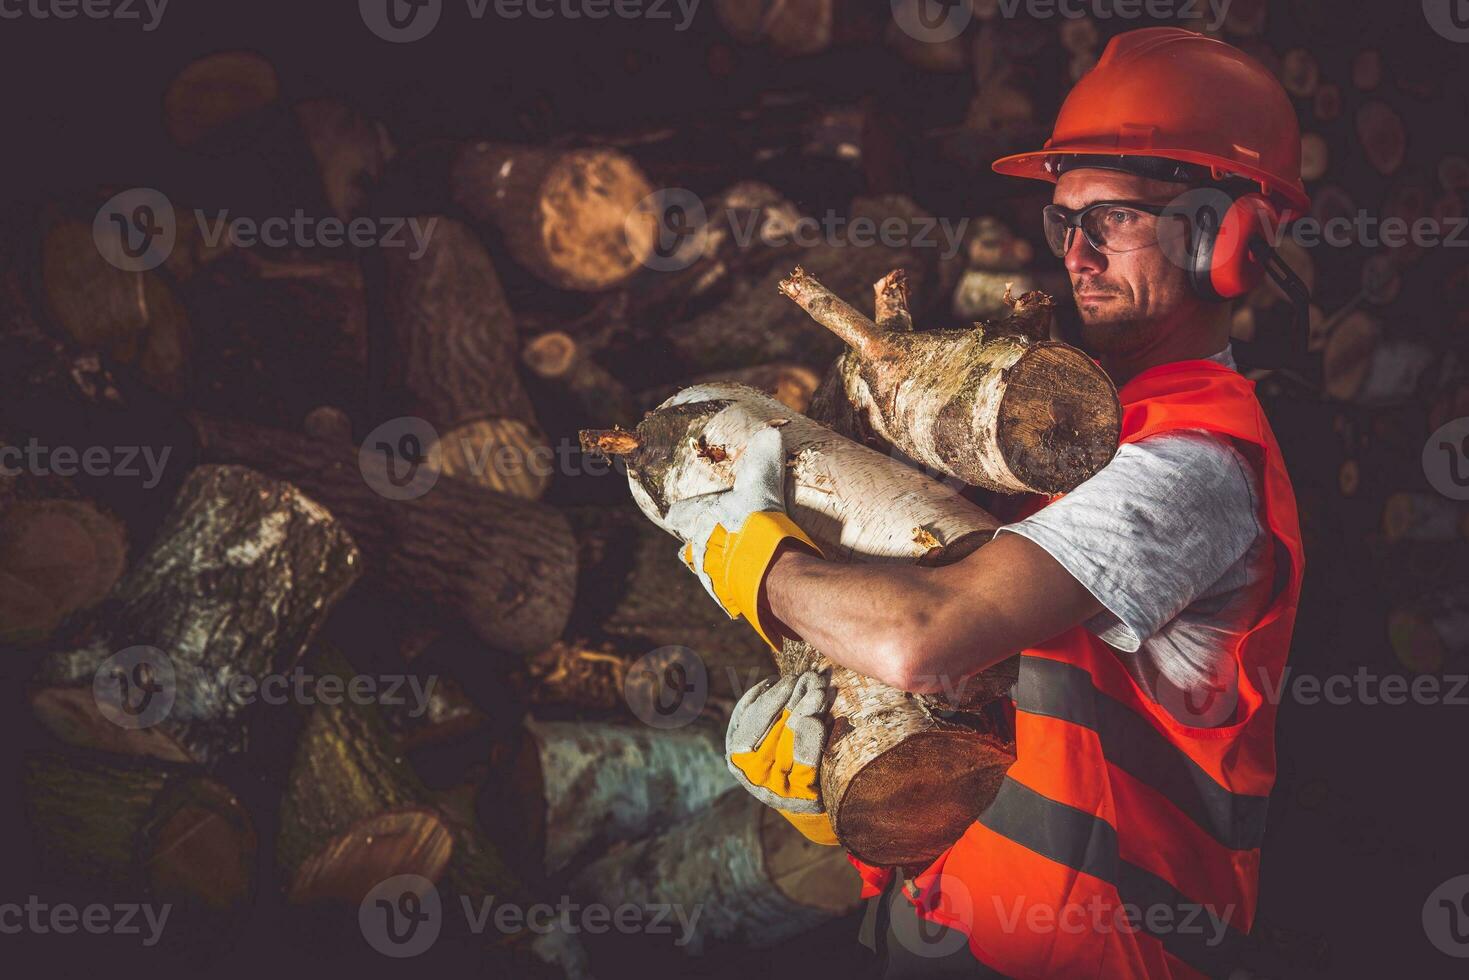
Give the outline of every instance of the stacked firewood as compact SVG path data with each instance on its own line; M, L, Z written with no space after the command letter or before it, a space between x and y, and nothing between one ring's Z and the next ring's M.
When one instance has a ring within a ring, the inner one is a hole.
M26 698L38 736L24 763L22 794L41 878L94 893L169 902L206 934L277 904L349 922L381 882L410 874L452 899L532 902L561 894L609 906L702 908L680 955L715 944L765 948L857 908L857 882L840 849L817 847L735 785L723 762L722 727L736 698L765 675L823 662L808 648L773 657L752 630L723 616L676 557L676 544L628 498L625 471L575 440L579 428L640 425L639 476L695 446L737 457L741 420L784 425L801 452L795 509L844 560L953 561L987 541L997 522L955 490L960 481L1008 491L1064 491L1104 463L1116 445L1116 393L1091 360L1050 338L1051 301L1040 293L1003 297L988 328L915 333L914 320L941 308L958 270L922 245L790 242L800 211L769 185L742 180L696 204L710 217L694 243L665 249L668 215L634 158L610 146L526 146L480 140L397 149L380 123L334 100L285 103L272 67L256 56L226 52L187 67L162 100L179 176L143 210L109 211L115 187L12 215L4 227L4 447L17 454L0 482L0 638L32 666ZM891 864L937 854L982 808L1014 754L1000 716L984 709L1014 678L1003 670L949 706L911 697L843 671L827 781L834 822L854 851ZM372 222L401 215L424 233L418 249L264 245L210 225L212 214L259 220L281 213ZM575 938L549 941L523 929L471 939L514 975L587 972ZM129 264L128 223L167 219L173 241L160 262ZM887 413L893 388L915 369L945 379L941 398ZM881 193L853 202L854 217L926 221L910 198ZM323 697L366 678L421 692L421 702ZM312 681L282 703L248 695L301 675ZM910 817L942 796L949 819L924 825ZM688 494L686 484L643 482L660 499ZM554 316L556 297L586 298L575 315ZM95 466L68 466L94 446L110 455ZM695 399L707 412L645 411Z
M186 67L163 93L173 247L148 269L115 262L104 187L6 216L0 240L0 448L14 450L0 474L0 641L26 666L37 745L25 755L22 793L41 875L87 892L172 902L202 935L281 907L349 924L381 881L416 874L445 898L705 907L679 957L711 948L769 947L855 910L858 885L839 848L816 848L736 787L723 762L721 727L736 698L765 675L829 668L838 690L821 785L844 848L878 864L917 866L951 843L992 797L1015 749L998 701L1015 675L1002 664L948 697L914 697L843 670L798 643L774 656L750 629L723 616L680 562L660 520L674 500L727 487L744 442L767 425L784 430L792 512L835 560L947 563L985 545L997 525L988 494L1065 492L1107 463L1118 438L1116 391L1092 360L1065 344L1065 282L1032 233L1034 200L994 203L947 249L915 195L934 173L977 174L1005 149L1038 144L1061 93L1106 43L1091 21L997 21L987 3L959 38L930 44L832 0L765 17L762 3L718 3L720 23L739 44L794 59L853 44L885 44L924 78L969 74L955 120L920 127L885 97L820 108L797 95L718 122L733 159L681 167L684 130L539 142L449 138L399 146L372 115L334 99L289 100L272 65L253 53L219 53ZM1427 433L1469 411L1449 332L1397 325L1394 304L1415 287L1464 307L1466 276L1425 255L1286 246L1285 258L1317 290L1307 357L1295 360L1286 297L1264 285L1235 311L1235 353L1256 378L1296 474L1309 546L1336 547L1350 521L1380 522L1380 567L1413 571L1392 588L1391 642L1410 669L1432 671L1469 653L1469 598L1447 584L1469 549L1464 509L1415 477ZM1413 178L1396 103L1370 59L1334 81L1300 48L1274 56L1258 5L1239 2L1223 31L1277 67L1301 107L1318 218L1352 211L1340 162L1364 153L1394 214L1453 216L1468 185L1462 158L1434 159L1432 180ZM217 234L212 215L260 219L297 213L422 230L421 247L264 245ZM606 951L517 931L455 937L506 975L584 975ZM237 691L299 670L344 689L363 676L417 683L422 704L247 701ZM908 228L906 243L795 236L811 186L840 171L847 217ZM704 165L720 179L697 194L661 186ZM97 446L110 454L94 466L63 463ZM52 465L12 464L38 446Z

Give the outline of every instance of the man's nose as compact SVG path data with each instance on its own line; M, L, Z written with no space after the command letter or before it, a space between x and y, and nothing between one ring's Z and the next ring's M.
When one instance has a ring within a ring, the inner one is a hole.
M1064 263L1067 270L1073 275L1089 273L1099 273L1105 270L1107 262L1105 256L1094 248L1080 229L1072 229L1070 242L1066 252Z

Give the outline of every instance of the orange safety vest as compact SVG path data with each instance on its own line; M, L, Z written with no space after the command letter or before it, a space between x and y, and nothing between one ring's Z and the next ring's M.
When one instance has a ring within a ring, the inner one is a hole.
M1304 563L1294 494L1279 448L1248 379L1212 361L1192 360L1160 365L1141 373L1121 388L1123 444L1176 429L1205 429L1230 436L1261 472L1263 522L1277 541L1275 595L1266 611L1236 645L1239 693L1229 725L1197 728L1182 724L1138 687L1112 648L1079 625L1022 654L1014 707L1017 758L994 801L960 838L903 888L919 917L966 934L977 973L1021 978L1228 976L1256 912L1259 859L1269 793L1275 778L1274 705L1265 692L1278 690L1294 624ZM863 898L879 895L894 873L848 856L864 879Z

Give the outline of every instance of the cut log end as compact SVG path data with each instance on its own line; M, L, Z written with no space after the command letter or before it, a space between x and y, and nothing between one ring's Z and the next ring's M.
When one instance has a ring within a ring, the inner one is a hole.
M442 433L428 454L430 466L442 473L524 500L537 500L545 491L551 479L550 451L543 436L531 425L512 418L492 418L469 422Z
M47 687L34 691L31 696L32 709L41 725L67 744L121 755L148 757L170 762L193 763L199 761L176 739L158 727L125 728L102 714L92 688L66 687Z
M1095 370L1086 354L1061 344L1043 343L1036 345L1009 369L1000 414L999 448L1011 470L1037 491L1050 494L1069 491L1098 471L1115 453L1120 433L1120 413L1116 392L1104 374Z
M329 841L324 847L307 857L295 874L289 892L289 901L295 904L326 902L360 903L371 890L388 877L406 874L417 874L430 881L439 881L448 863L453 847L453 835L440 815L426 808L409 808L380 814L361 821Z
M225 912L247 902L253 887L258 840L242 804L223 785L204 779L194 781L191 790L195 798L172 813L159 828L147 871L151 893L159 899L194 903Z
M861 860L880 866L924 867L955 840L954 828L967 826L996 794L1007 770L1015 759L1013 747L999 739L955 726L935 729L909 736L881 756L867 763L848 785L835 810L834 825L839 836ZM927 816L923 826L915 826L912 819L914 800L920 800ZM850 798L861 803L847 808L841 804Z

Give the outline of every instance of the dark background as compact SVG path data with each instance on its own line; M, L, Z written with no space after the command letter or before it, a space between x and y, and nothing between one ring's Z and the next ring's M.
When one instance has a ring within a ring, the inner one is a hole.
M352 3L173 1L153 33L133 22L0 20L0 133L6 134L0 197L11 213L100 188L177 187L182 167L161 126L160 96L169 79L194 58L224 48L257 50L277 66L284 99L337 95L384 121L401 149L440 138L486 137L517 142L596 138L673 126L678 138L628 149L655 182L709 195L741 176L768 180L810 215L847 208L853 195L868 189L904 191L935 216L999 215L1045 252L1035 233L1048 188L994 176L984 164L1000 153L1038 145L1069 82L1054 42L1022 61L1037 108L1036 128L995 134L966 147L926 134L959 124L975 88L970 73L929 73L908 65L883 45L859 40L812 57L786 58L730 40L705 3L687 32L673 32L671 21L470 20L462 3L448 3L437 31L416 44L388 45L365 29ZM1463 976L1463 965L1432 949L1422 923L1424 900L1442 881L1469 871L1464 792L1469 705L1287 704L1278 718L1279 775L1263 857L1257 970L1265 976ZM1390 609L1416 596L1466 581L1462 546L1426 565L1409 563L1380 541L1381 505L1392 490L1429 490L1417 460L1432 417L1445 422L1442 387L1402 405L1335 404L1320 394L1319 359L1264 377L1260 389L1291 468L1307 533L1307 571L1291 664L1298 673L1411 673L1395 656L1386 628ZM1335 154L1326 178L1374 214L1395 182L1415 174L1432 183L1440 156L1468 150L1469 46L1452 44L1429 29L1417 2L1340 3L1273 2L1265 40L1276 53L1305 46L1344 95L1341 116L1317 126L1308 103L1299 103L1303 127L1328 135ZM145 971L251 975L333 962L279 920L287 913L263 899L258 914L236 931L184 955L103 948L100 961ZM1466 251L1439 247L1405 271L1400 297L1376 311L1388 336L1429 342L1446 359L1464 352ZM12 778L21 748L33 742L18 659L5 669L6 704L0 719L0 901L41 892ZM855 104L883 115L905 154L885 168L799 155L788 135L817 107ZM1367 97L1351 86L1351 59L1370 46L1384 55L1384 81L1378 92L1408 123L1408 160L1398 176L1383 178L1347 148L1355 108ZM786 975L796 968L849 966L855 922L846 919L772 953L733 963L688 965L689 973L728 969ZM1368 249L1316 249L1317 305L1330 313L1355 294ZM72 960L81 939L0 936L0 958L21 945L33 968ZM590 307L592 297L512 292L512 302L573 314ZM1278 366L1280 343L1270 336L1234 347L1243 369ZM1341 466L1356 459L1363 481L1350 495L1340 485ZM1015 44L1056 25L1015 22ZM1106 35L1148 21L1099 21ZM1442 665L1445 676L1469 670L1461 658ZM627 961L624 975L654 975ZM886 17L887 4L873 3L871 18Z

